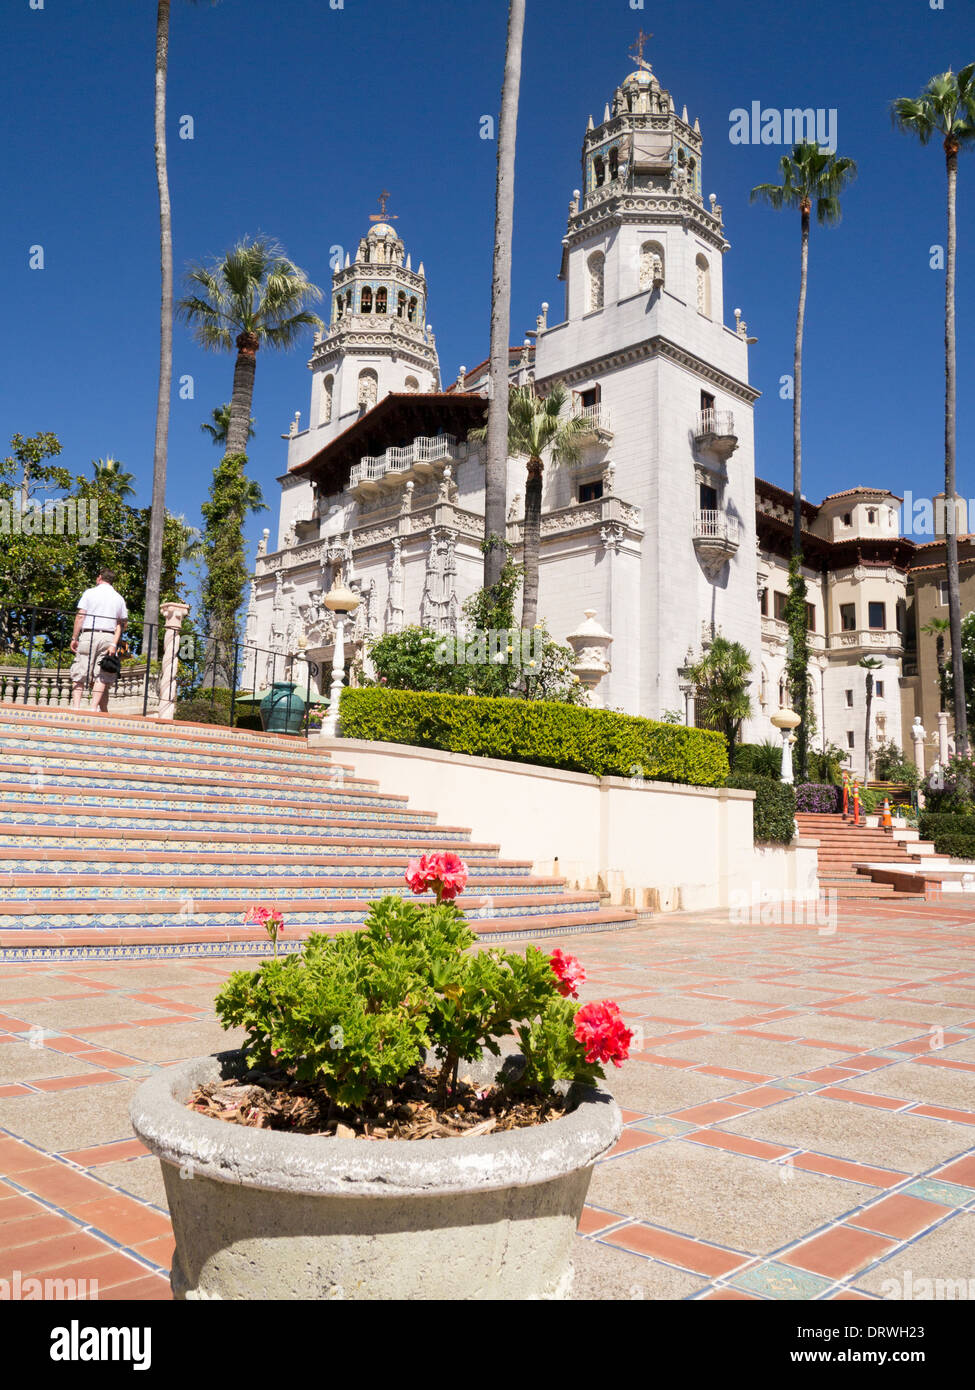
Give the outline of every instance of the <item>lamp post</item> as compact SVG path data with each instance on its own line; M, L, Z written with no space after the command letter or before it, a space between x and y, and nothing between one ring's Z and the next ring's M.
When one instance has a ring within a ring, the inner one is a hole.
M323 735L334 739L339 733L339 706L344 680L345 653L344 644L344 631L345 619L359 606L359 598L345 584L340 570L336 575L331 588L324 598L324 606L335 615L335 633L333 650L332 679L328 712L323 724Z
M782 740L781 779L784 783L791 784L794 782L791 745L793 732L799 725L802 719L795 712L784 707L776 714L771 717L771 724L781 731Z

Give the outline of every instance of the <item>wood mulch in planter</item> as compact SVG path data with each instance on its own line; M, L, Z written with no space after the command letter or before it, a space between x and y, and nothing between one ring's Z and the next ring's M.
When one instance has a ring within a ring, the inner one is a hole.
M376 1140L413 1140L481 1135L535 1125L560 1117L573 1107L561 1096L532 1096L506 1097L495 1089L478 1090L469 1079L461 1078L443 1107L438 1107L436 1071L426 1069L411 1074L385 1098L367 1103L359 1110L343 1110L334 1106L321 1083L296 1081L286 1073L255 1073L247 1080L218 1080L196 1087L186 1107L207 1116L239 1125L297 1133Z

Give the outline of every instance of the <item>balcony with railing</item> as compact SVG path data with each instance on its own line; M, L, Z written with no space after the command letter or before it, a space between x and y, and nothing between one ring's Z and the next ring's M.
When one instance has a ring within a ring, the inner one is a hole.
M459 453L457 439L448 434L429 437L419 437L410 445L390 448L378 456L364 456L351 470L348 491L356 495L372 495L386 488L397 488L409 480L418 481L441 472L445 464L457 460Z
M738 518L722 510L702 509L695 513L692 528L692 537L699 560L709 577L713 577L737 552L740 542L740 523Z
M730 457L737 447L738 438L735 432L735 422L733 412L711 408L699 412L695 428L695 440L698 447L724 458Z
M607 444L611 442L614 437L608 408L600 402L589 406L576 406L572 413L574 419L581 420L586 427L585 432L581 432L582 441L596 442Z

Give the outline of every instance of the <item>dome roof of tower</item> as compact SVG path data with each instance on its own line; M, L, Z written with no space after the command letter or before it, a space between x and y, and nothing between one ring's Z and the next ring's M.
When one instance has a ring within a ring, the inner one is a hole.
M394 228L388 223L382 222L372 226L369 230L368 235L368 239L390 237L397 238L397 234Z
M622 88L633 87L650 87L659 85L655 76L649 69L639 68L627 75L622 84Z

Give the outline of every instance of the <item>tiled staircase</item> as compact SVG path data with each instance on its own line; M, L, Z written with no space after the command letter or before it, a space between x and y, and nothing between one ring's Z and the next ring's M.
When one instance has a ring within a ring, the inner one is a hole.
M800 833L819 840L818 865L820 887L823 892L835 891L839 899L891 900L897 903L920 901L940 895L940 880L937 873L951 862L935 854L933 845L916 837L917 832L894 832L854 825L835 814L798 813L796 817Z
M289 948L312 932L333 932L362 923L369 900L391 892L412 896L402 877L408 859L432 848L454 849L469 863L470 879L461 903L481 935L520 936L619 928L635 920L628 910L603 907L598 894L564 892L563 880L532 876L530 862L500 859L497 845L472 843L470 829L439 825L434 811L411 809L405 796L388 793L303 740L227 729L0 704L0 960L266 954L271 949L263 930L243 922L250 904L276 905L287 918L282 944Z

